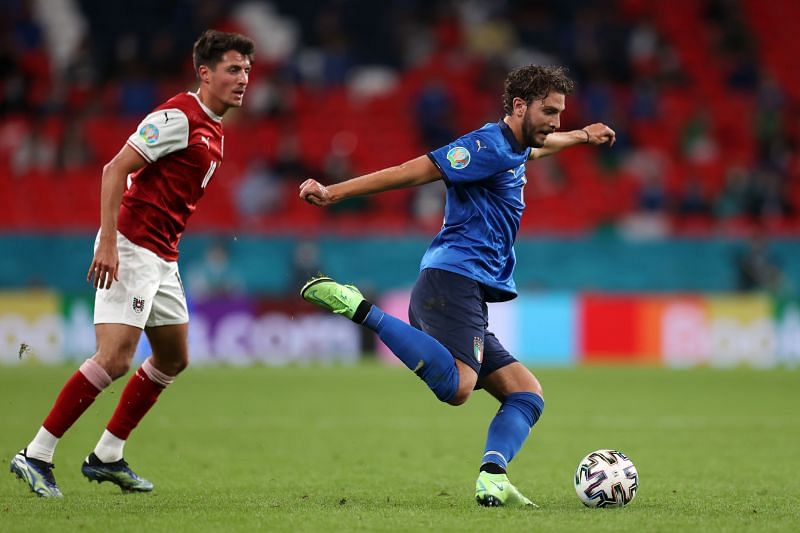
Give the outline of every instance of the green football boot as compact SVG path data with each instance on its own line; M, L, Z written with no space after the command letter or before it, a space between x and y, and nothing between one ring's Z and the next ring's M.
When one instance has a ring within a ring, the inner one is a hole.
M312 303L336 314L340 314L352 320L361 302L364 301L364 297L357 288L351 285L343 285L336 282L331 278L322 276L310 279L303 287L300 292L301 297L307 301Z
M518 491L518 489L511 484L506 474L493 474L483 471L481 471L476 482L476 492L475 497L478 504L489 507L500 506L524 506L539 507Z
M92 452L84 462L81 468L81 472L90 482L94 480L100 483L108 480L121 488L123 492L149 492L153 490L154 486L150 481L140 477L129 468L127 462L122 459L118 461L110 463L104 463Z

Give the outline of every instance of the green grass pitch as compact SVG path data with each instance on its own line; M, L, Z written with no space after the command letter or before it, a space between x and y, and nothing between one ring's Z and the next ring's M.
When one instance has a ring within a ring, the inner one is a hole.
M132 468L157 485L152 494L123 495L115 486L90 484L80 476L79 465L102 431L126 380L115 382L62 440L57 453L55 474L66 498L56 501L38 499L8 471L8 460L34 435L60 386L75 367L0 367L0 467L0 531L522 531L800 531L800 372L788 370L675 370L615 367L538 370L547 401L544 415L509 470L512 481L541 507L537 509L485 509L474 504L474 482L488 424L497 403L480 391L464 407L442 406L419 380L404 370L366 364L353 367L191 368L178 379L134 433L125 451ZM620 448L637 464L641 491L626 509L585 509L575 496L571 480L577 463L586 453L599 448Z

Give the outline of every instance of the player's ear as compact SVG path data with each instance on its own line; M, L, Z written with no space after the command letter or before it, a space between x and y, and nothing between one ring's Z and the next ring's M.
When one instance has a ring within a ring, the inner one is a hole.
M523 98L515 97L513 101L514 113L517 118L523 118L524 114L527 107L527 104Z
M204 82L208 82L209 80L210 74L210 70L207 65L200 65L198 68L198 75L201 81Z

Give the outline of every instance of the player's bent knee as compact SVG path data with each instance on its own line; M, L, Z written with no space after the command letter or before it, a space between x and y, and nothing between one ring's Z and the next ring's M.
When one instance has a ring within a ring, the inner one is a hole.
M543 398L543 390L540 383L536 377L532 373L531 375L532 379L532 383L531 383L529 392L536 394L542 398Z
M188 356L183 358L176 362L175 370L175 374L173 375L176 375L184 371L189 365L189 360Z
M112 380L116 380L129 372L136 347L136 341L125 339L120 339L117 343L102 342L99 347L93 358L107 373Z
M463 405L470 398L475 386L474 380L465 378L471 377L462 375L462 380L461 378L457 389L450 399L446 400L446 403L455 406Z
M183 371L188 367L189 363L188 355L176 357L164 358L157 357L154 352L153 356L155 367L159 370L167 375L174 377Z
M543 390L541 385L537 378L530 370L519 364L514 370L515 377L511 392L529 392L537 395L543 398Z
M165 374L169 376L175 377L187 368L189 362L181 361L176 361L166 364L158 364L157 367L160 370Z
M465 390L459 389L452 398L446 401L449 405L456 406L463 405L469 398L471 394L472 390Z
M127 374L130 369L130 360L122 360L118 358L107 359L99 358L95 358L96 362L103 368L112 380L115 380Z
M475 387L477 380L477 372L468 365L457 359L455 361L455 370L457 373L457 380L454 380L453 387L456 389L450 393L446 398L439 397L440 400L451 405L456 406L464 404L469 398Z

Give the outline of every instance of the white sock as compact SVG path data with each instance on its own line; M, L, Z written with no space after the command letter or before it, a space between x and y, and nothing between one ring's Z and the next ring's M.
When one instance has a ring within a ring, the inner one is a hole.
M41 427L37 434L27 447L26 457L38 459L52 464L52 460L56 446L59 440L60 439L56 437L43 427Z
M123 449L126 441L118 438L107 430L104 431L94 450L95 455L103 462L107 463L119 461L123 458Z

